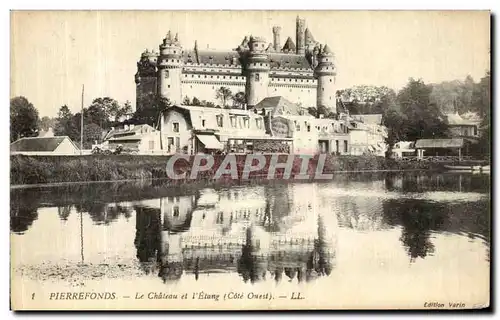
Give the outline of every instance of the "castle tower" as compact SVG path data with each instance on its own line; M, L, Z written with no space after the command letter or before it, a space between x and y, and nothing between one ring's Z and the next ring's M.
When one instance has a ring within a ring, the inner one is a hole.
M162 44L159 45L160 53L158 64L158 93L160 97L169 99L172 104L179 104L182 102L181 79L183 63L182 56L182 47L178 39L178 35L172 38L170 30L167 35L163 40Z
M324 47L319 49L318 60L318 64L314 71L315 78L318 79L317 94L317 106L324 106L328 108L335 113L337 112L336 107L336 91L335 84L336 70L333 61L334 57L332 52L326 44Z
M156 95L157 91L157 72L156 68L158 56L158 53L153 51L145 50L142 54L140 59L137 63L137 73L135 74L136 92L136 110L139 110L145 107L149 107L144 105L148 101L152 101L147 96L151 94Z
M300 19L298 15L297 17L296 24L296 53L301 55L305 54L305 19Z
M280 40L281 27L277 26L275 26L272 28L273 34L273 44L274 50L275 52L279 52L281 51Z
M268 96L269 73L270 67L268 59L268 56L265 51L266 47L266 42L263 38L255 37L250 37L249 44L248 42L249 48L245 69L246 83L246 90L247 105L251 107L255 105Z

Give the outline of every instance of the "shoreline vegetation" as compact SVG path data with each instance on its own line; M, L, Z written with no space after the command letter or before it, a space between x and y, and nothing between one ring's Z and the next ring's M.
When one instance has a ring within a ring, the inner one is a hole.
M229 183L242 180L259 181L268 181L267 176L271 155L266 153L266 165L260 170L250 172L248 179L242 179L242 173L245 162L246 155L236 155L238 179L234 179L227 173L217 179L213 179L216 171L226 156L214 156L214 164L210 170L198 172L196 179L171 180L168 176L166 170L167 162L171 156L154 156L120 155L105 156L95 155L71 156L31 156L15 155L11 156L10 163L11 188L17 188L35 186L63 185L85 183L138 181L143 180L161 180L174 185L208 183ZM407 171L440 171L444 169L443 165L448 163L438 163L423 161L401 161L373 156L342 156L326 155L322 174L329 174ZM298 154L293 160L290 179L283 179L284 169L276 169L275 180L293 180L300 172L302 160ZM190 156L190 161L182 159L176 161L174 169L178 174L186 171L188 178L191 172L194 156ZM309 179L300 179L300 181L314 181L318 163L318 155L309 160L307 172ZM279 162L286 162L287 155L279 155Z

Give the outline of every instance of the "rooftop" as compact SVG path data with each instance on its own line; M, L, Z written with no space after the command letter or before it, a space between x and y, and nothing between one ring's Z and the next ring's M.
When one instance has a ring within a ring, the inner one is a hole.
M454 139L423 139L417 140L415 144L415 148L462 148L464 144L464 140L460 138L456 138Z
M55 151L60 144L66 139L67 139L73 144L76 149L79 149L71 140L68 136L58 136L54 137L28 137L22 138L10 144L10 151L17 151L34 152L38 151L43 152L50 152Z
M296 104L293 103L281 96L275 96L273 97L268 97L259 102L255 107L256 110L260 111L263 109L267 110L272 109L273 111L273 115L308 115L308 113L302 108Z

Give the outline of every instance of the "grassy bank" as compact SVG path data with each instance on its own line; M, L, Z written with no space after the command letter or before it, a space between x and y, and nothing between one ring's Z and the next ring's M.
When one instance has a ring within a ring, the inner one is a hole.
M169 156L144 156L122 155L100 156L93 155L83 156L25 156L17 155L11 157L11 185L39 184L69 182L111 181L126 180L140 180L168 178L166 170L166 166ZM441 165L421 162L400 162L379 157L337 156L327 156L322 173L357 171L397 170L422 170L439 169ZM211 180L224 160L224 156L216 156L211 170L200 172L196 177L195 181ZM182 160L177 161L174 168L177 173L186 173L189 178L191 173L193 158L188 161ZM266 166L260 170L250 173L249 179L267 179L267 175L271 156L266 154ZM291 177L295 177L300 171L302 161L297 155L293 162ZM242 155L237 155L236 160L238 171L238 178L241 178L246 157ZM308 174L313 178L318 166L318 156L309 161ZM217 180L223 182L235 179L228 175L224 175ZM283 178L284 169L277 169L277 178ZM280 156L280 162L286 162L286 156ZM254 161L254 165L258 163Z

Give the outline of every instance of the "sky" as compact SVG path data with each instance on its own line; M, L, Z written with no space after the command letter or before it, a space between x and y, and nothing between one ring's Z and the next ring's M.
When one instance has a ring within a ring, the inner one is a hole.
M169 29L178 34L184 48L193 48L196 39L200 48L228 50L238 47L245 35L262 36L269 42L273 41L272 26L282 26L281 45L289 35L295 41L295 23L297 15L304 18L316 41L327 44L335 53L338 89L361 85L387 86L397 90L404 86L409 77L422 78L427 84L464 78L470 74L477 82L490 67L490 17L488 11L248 11L18 11L11 13L11 97L24 96L39 110L40 116L56 116L61 105L68 105L73 112L78 112L81 106L81 91L84 84L84 105L88 106L94 98L108 96L122 103L129 100L135 109L135 87L134 76L137 70L136 63L145 49L156 50Z

